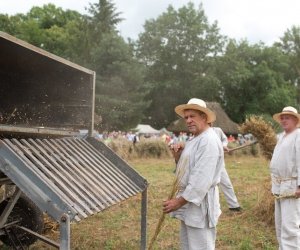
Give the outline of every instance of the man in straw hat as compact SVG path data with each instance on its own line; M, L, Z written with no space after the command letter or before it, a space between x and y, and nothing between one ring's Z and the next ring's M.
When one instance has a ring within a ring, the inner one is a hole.
M190 250L215 249L216 231L216 226L221 213L219 201L218 184L220 180L221 171L224 166L224 156L222 144L220 140L209 124L215 121L216 117L214 113L206 107L206 103L202 99L193 98L186 104L180 105L175 108L175 112L180 116L184 118L189 130L194 136L187 141L185 147L175 149L175 160L178 160L176 173L179 179L179 190L176 198L168 200L163 203L163 209L164 213L168 213L172 212L171 215L181 220L180 239L181 245L181 249ZM181 156L176 158L176 153Z
M283 133L279 135L278 139L270 164L270 168L272 180L272 192L275 197L275 222L276 234L280 249L284 250L289 249L300 249L300 199L298 199L300 196L300 130L297 128L300 124L300 116L294 107L288 106L283 109L282 112L273 115L273 119L279 123L283 129Z

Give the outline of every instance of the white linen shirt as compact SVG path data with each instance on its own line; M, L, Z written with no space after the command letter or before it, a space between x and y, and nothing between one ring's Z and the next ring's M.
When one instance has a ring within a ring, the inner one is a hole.
M221 141L223 146L226 147L228 146L228 140L222 129L219 127L212 127L216 134L217 134Z
M182 197L189 202L177 210L171 213L172 216L184 221L186 225L198 228L203 228L207 226L206 223L210 227L215 227L221 213L219 199L219 194L217 185L220 181L220 177L221 171L224 166L224 156L222 144L220 140L212 128L209 128L197 136L191 139L187 142L178 162L177 167L177 175L184 173L180 183L180 188L177 197Z
M272 178L272 193L278 195L291 195L295 194L296 189L300 184L300 130L296 129L289 134L283 133L279 135L277 144L276 144L270 164L270 170Z

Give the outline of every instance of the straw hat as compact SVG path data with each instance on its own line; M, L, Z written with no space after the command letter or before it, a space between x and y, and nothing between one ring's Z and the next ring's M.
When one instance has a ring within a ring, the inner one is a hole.
M216 116L215 113L208 108L206 107L206 103L202 100L197 98L193 98L189 100L187 104L185 104L179 105L175 107L175 111L179 116L184 117L184 110L190 110L188 109L194 110L198 110L206 114L207 116L207 123L211 123L215 121L216 120Z
M297 118L298 120L298 127L300 124L300 113L299 115L297 111L294 107L288 106L283 108L282 112L274 114L273 117L273 119L279 123L280 123L280 116L283 115L291 115Z

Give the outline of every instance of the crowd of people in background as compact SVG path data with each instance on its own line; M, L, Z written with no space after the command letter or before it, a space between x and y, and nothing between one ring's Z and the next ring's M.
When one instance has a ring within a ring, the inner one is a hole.
M144 134L136 132L130 131L126 132L122 131L114 131L110 132L96 133L96 138L103 141L107 144L113 140L123 138L133 143L133 144L137 143L142 139L150 139L148 138L160 139L168 145L175 144L181 142L186 142L194 136L190 133L188 133L183 131L179 133L168 132L164 132L159 134ZM250 134L243 135L241 134L234 136L230 134L227 136L228 142L232 147L237 146L243 145L252 142L255 138Z

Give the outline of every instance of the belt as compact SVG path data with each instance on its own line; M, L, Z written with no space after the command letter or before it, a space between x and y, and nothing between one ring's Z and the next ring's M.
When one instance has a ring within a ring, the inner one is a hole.
M280 183L292 180L296 180L299 178L295 177L279 177L272 175L272 181L276 182L277 184L281 184Z
M277 194L273 194L273 195L276 200L283 199L297 199L300 197L298 197L294 194L280 194L282 195Z

